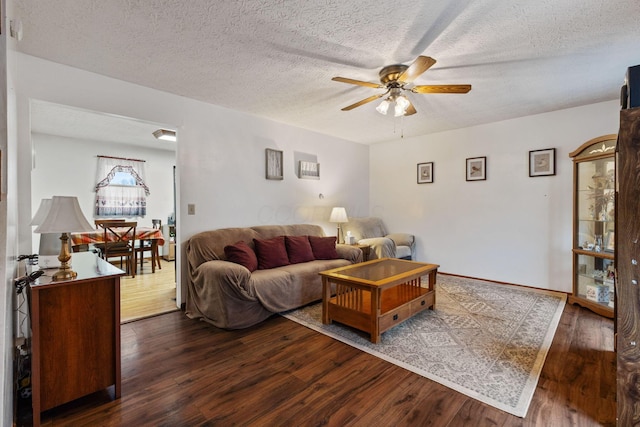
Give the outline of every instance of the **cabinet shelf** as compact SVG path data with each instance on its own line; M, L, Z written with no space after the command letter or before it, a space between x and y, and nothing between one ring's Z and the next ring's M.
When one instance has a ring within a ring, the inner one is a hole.
M574 248L572 253L576 254L590 256L603 259L614 260L616 255L612 252L606 251L601 252L597 252L593 250L589 250L578 248Z
M595 283L612 287L614 286L614 281L615 280L604 277L599 277L587 274L579 274L579 277L583 278L587 280L591 280Z

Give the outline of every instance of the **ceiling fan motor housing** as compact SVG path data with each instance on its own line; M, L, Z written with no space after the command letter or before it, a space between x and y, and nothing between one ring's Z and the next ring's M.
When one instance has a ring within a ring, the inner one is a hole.
M389 83L396 82L402 74L409 66L402 64L396 64L394 65L386 66L380 70L379 74L380 80L383 85L387 85Z
M412 115L416 113L416 110L407 97L401 93L406 90L415 93L425 94L436 93L442 94L447 93L468 93L471 89L471 85L466 84L464 85L457 84L453 85L413 85L414 80L436 63L436 60L430 57L420 55L411 65L395 64L383 67L379 72L380 84L342 77L333 77L331 80L376 89L387 89L384 93L377 94L369 97L343 108L342 111L349 111L385 96L389 95L380 106L385 105L385 114L389 102L399 102L402 104L408 104L404 110L404 115Z

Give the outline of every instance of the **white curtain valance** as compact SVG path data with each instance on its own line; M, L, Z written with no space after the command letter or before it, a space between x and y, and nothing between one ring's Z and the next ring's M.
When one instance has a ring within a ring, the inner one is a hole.
M95 216L100 217L130 217L146 215L146 197L150 194L149 189L145 182L145 174L144 161L99 156L95 192L96 190Z
M146 183L145 162L136 160L126 159L122 159L107 157L98 157L97 182L95 190L108 186L115 176L117 172L122 172L129 173L135 180L135 185L143 188L147 197L150 193L149 189Z

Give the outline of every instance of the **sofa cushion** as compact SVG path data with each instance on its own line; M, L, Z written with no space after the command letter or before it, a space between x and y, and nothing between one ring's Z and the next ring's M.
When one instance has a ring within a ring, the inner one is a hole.
M285 244L290 264L302 263L315 260L308 236L285 236Z
M315 259L320 260L337 259L338 255L336 249L336 237L334 236L325 237L309 236L309 240Z
M258 261L254 251L245 241L240 241L232 245L225 246L224 250L227 260L243 266L253 273L258 267Z
M395 254L396 258L401 258L408 259L410 260L412 256L411 249L409 246L396 246L396 252Z
M286 249L285 242L285 236L278 236L268 239L254 239L254 244L258 262L258 269L268 269L290 264Z
M332 260L317 260L304 263L293 264L269 270L258 270L251 274L251 286L260 302L265 308L274 313L290 310L322 299L322 281L319 272L338 267L350 265L349 261L342 259L334 259Z

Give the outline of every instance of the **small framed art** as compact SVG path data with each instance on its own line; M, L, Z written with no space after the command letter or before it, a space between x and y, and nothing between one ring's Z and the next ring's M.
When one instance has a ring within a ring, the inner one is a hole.
M271 149L266 149L265 153L266 161L266 180L283 180L283 151Z
M417 184L434 183L434 165L432 161L427 163L421 163L417 164Z
M529 177L533 177L555 175L555 148L551 148L547 149L529 151Z
M305 161L299 160L299 178L304 179L320 179L320 164L312 162Z
M486 180L486 157L477 157L473 158L466 158L466 181L473 181Z

